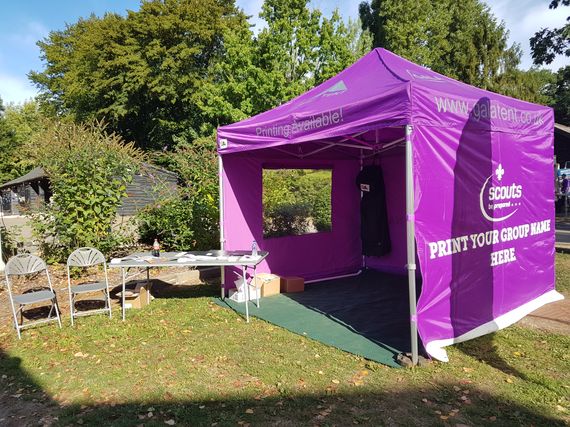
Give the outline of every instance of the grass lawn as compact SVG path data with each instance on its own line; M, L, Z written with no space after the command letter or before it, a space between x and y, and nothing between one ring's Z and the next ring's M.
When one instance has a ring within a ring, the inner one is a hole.
M0 327L0 424L15 425L38 424L83 425L227 425L458 425L566 425L570 420L570 337L513 326L501 332L449 348L450 364L433 363L426 367L413 369L393 369L351 355L255 319L248 324L238 315L213 303L210 297L218 294L218 287L203 285L178 290L155 300L143 310L129 312L125 323L121 322L118 310L112 320L101 316L79 319L72 329L66 316L62 331L52 325L25 331L21 342L7 325ZM570 255L557 255L557 278L559 290L570 291ZM8 407L23 408L17 420L2 419Z

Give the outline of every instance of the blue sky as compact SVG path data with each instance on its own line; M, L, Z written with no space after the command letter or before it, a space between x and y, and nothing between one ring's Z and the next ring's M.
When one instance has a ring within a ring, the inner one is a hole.
M36 89L28 82L27 73L31 70L42 70L42 64L36 42L47 36L51 30L62 30L67 23L74 23L81 17L86 17L93 13L100 16L109 11L125 14L127 10L137 10L141 1L137 0L27 0L12 1L5 0L2 4L0 16L0 96L5 103L13 102L20 103L36 95ZM488 4L497 18L504 20L510 31L510 42L520 42L525 55L523 59L523 68L528 68L531 64L528 40L541 27L558 27L563 25L569 13L568 7L549 11L547 0L488 0ZM343 17L357 18L359 0L312 0L312 5L320 9L328 17L334 8L339 8ZM264 24L258 17L263 0L237 0L238 5L244 9L247 14L252 15L251 21L258 28ZM555 70L569 62L567 58L560 57L548 67Z

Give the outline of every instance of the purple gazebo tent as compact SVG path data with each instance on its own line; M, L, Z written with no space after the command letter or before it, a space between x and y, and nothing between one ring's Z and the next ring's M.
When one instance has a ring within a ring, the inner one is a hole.
M506 327L542 305L563 298L555 291L554 258L553 116L552 109L481 90L430 71L382 49L375 49L343 72L302 95L274 109L218 130L218 148L220 163L221 247L229 250L250 247L253 239L271 254L258 270L303 277L308 281L357 273L363 267L408 274L412 352L414 364L418 355L418 331L427 352L436 359L447 361L444 347ZM263 168L332 168L332 228L331 232L263 239L262 190ZM383 257L362 257L359 218L360 192L354 182L361 167L379 159L384 175L392 251ZM416 275L422 273L422 292L416 302Z

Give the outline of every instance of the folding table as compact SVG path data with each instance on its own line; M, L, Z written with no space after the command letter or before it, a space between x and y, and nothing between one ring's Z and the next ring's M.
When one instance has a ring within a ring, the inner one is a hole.
M252 267L254 278L255 276L256 266L268 256L268 251L259 251L257 256L253 256L250 251L234 251L213 250L209 251L193 251L171 252L161 252L160 257L155 257L148 253L137 253L121 258L112 259L108 266L111 268L121 268L122 286L122 319L125 320L125 296L126 274L127 270L131 268L146 269L147 281L151 281L149 272L151 268L162 267L195 267L216 266L223 267L232 266L241 268L241 274L244 281L246 302L246 319L249 323L249 312L248 308L249 298L249 287L247 283L247 269ZM224 283L222 283L222 298L224 295Z

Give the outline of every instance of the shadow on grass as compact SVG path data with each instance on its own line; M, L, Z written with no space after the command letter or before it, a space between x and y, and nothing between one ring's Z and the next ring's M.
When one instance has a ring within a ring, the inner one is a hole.
M540 378L535 378L524 373L513 367L498 354L495 342L495 333L485 335L474 340L464 342L457 345L457 347L460 351L469 356L484 362L488 365L508 375L511 375L529 383L532 383L538 386L546 388L554 392L558 392L547 382Z
M256 395L252 389L212 390L210 399L195 399L190 395L185 399L174 399L166 392L160 397L133 395L131 402L107 402L103 404L84 402L62 406L45 395L35 380L22 369L20 360L0 351L0 369L3 375L0 379L0 425L6 426L49 425L135 426L144 425L197 425L202 426L255 425L441 425L447 423L455 424L507 426L532 425L564 426L563 421L471 386L468 403L461 399L463 395L455 391L452 384L441 382L417 389L405 385L395 390L373 390L363 387L344 387L333 384L320 392L311 393L301 390L294 394L280 394L275 388L270 388L271 394Z
M176 298L180 299L189 298L213 297L219 294L219 288L214 284L192 285L176 285L157 279L151 279L152 284L151 289L151 293L154 298L163 299ZM110 292L111 299L120 300L120 293L122 289L121 285L113 287ZM128 281L125 286L127 290L133 290L140 281Z

